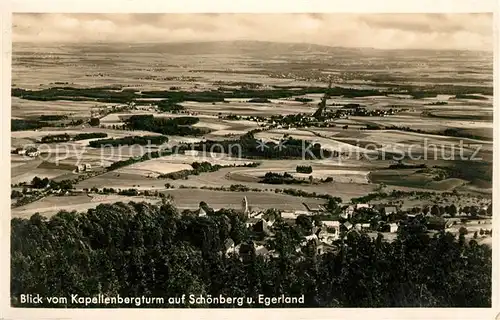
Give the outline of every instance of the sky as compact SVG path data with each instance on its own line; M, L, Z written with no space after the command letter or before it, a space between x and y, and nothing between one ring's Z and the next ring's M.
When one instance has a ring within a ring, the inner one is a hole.
M181 42L204 41L248 40L309 43L332 46L351 47L366 47L382 49L428 49L493 50L493 15L486 13L462 14L347 14L340 13L330 14L168 14L68 14L43 13L39 14L17 13L13 15L13 42L53 43L70 42Z

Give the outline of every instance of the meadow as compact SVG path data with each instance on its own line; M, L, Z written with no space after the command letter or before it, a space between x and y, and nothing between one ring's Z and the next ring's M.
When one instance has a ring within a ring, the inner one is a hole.
M191 127L204 130L201 136L171 134L165 145L170 148L189 143L195 144L207 140L221 141L236 139L254 130L256 139L278 143L290 137L320 144L322 148L348 154L334 159L297 160L257 159L261 166L254 168L234 167L187 177L181 180L158 179L158 175L190 169L193 162L202 161L223 165L239 165L251 160L227 156L179 154L135 162L78 182L74 187L79 191L96 187L151 189L172 194L180 207L195 208L201 200L219 207L236 207L245 193L255 207L301 210L303 198L275 193L275 189L289 188L341 197L345 201L372 192L383 184L392 189L491 193L491 180L486 173L477 178L457 161L448 159L452 155L477 156L484 160L469 163L472 170L492 165L493 135L492 68L490 55L462 53L461 57L446 51L437 58L430 52L385 52L369 49L358 51L327 48L320 52L310 51L305 61L304 53L293 46L284 51L273 46L258 51L259 44L234 48L222 46L224 53L211 47L186 48L164 45L130 47L99 45L34 48L16 42L13 48L13 81L12 118L20 120L36 120L43 114L68 116L65 122L47 122L47 126L32 130L12 131L11 148L39 145L41 154L36 160L17 155L11 155L11 184L28 183L36 176L59 180L76 178L75 165L89 163L95 171L103 170L114 163L141 156L157 147L148 150L126 146L99 149L87 147L95 139L38 145L39 140L48 135L101 132L112 138L153 135L158 133L122 128L131 116L152 115L156 118L196 117L199 121ZM272 122L254 119L300 114L313 115L326 92L326 111L336 112L347 105L361 105L369 111L400 110L394 114L382 116L347 116L331 120L328 127L311 126L298 128L276 127ZM59 208L85 209L96 204L87 198L51 197L14 209L13 214L26 216L35 209L47 215ZM394 156L400 150L418 156L426 155L428 167L445 166L464 171L438 180L433 173L410 169L392 170L387 167L396 163ZM265 185L258 178L268 172L289 173L300 179L322 179L331 178L331 182L294 185ZM260 192L246 193L200 189L228 187L241 183ZM180 113L162 112L157 106L160 100L170 100L184 108ZM94 110L126 108L99 116L99 126L91 126L87 123ZM312 165L312 174L295 173L296 165ZM442 134L450 129L469 138ZM252 120L230 119L231 116L256 117ZM418 68L424 60L429 68ZM369 130L369 126L381 126L376 130ZM333 87L328 89L328 80L333 81ZM82 119L79 125L67 124ZM166 189L166 182L176 189ZM320 203L324 200L309 198Z

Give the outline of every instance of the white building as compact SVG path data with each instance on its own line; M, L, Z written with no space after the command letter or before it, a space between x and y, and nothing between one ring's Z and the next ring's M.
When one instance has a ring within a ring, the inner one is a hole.
M347 211L345 211L341 213L340 216L341 217L344 219L348 219L350 215L349 215Z
M293 214L296 216L303 215L311 215L311 212L309 211L299 210L295 210Z
M335 233L339 233L340 227L340 222L338 221L322 221L324 226L330 229L334 229L335 231Z
M346 215L351 215L353 214L355 210L355 206L351 205L350 205L345 209L344 213L348 214Z
M390 223L389 226L389 232L394 233L396 233L398 230L398 225L395 223Z
M297 214L296 216L295 212L284 211L281 213L281 217L284 219L288 219L295 220L297 218Z
M255 250L256 255L266 256L269 255L270 252L269 251L265 246L261 245L260 245L256 247Z
M388 206L384 208L385 210L385 214L388 215L389 215L397 213L397 208L394 206Z
M355 207L356 210L362 209L363 208L367 208L365 209L371 208L371 205L367 204L356 204Z
M205 216L207 215L206 211L202 208L200 207L198 210L198 216L203 217L201 216Z
M343 224L346 229L349 230L354 226L348 221Z

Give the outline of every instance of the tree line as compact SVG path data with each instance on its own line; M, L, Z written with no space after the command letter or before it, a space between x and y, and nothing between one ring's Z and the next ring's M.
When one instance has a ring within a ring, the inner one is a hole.
M313 170L311 166L302 166L298 165L296 168L296 172L298 173L302 173L309 174L313 172Z
M134 115L126 120L126 126L132 130L140 130L159 133L165 135L174 135L185 136L189 135L198 136L207 132L206 130L191 126L199 122L199 118L195 117L186 117L188 116L181 117L169 118L155 117L152 115Z
M164 143L168 142L168 137L159 135L149 135L145 136L129 136L121 138L115 138L94 140L89 142L89 146L94 148L111 147L118 147L126 145L160 145Z
M206 161L201 162L193 162L191 165L193 169L188 169L159 175L158 178L161 179L170 179L175 180L184 179L188 179L188 176L193 175L198 175L202 173L209 172L215 172L223 168L228 167L256 167L260 164L255 162L251 163L246 163L238 165L235 164L227 165L212 164Z
M268 142L258 139L253 135L260 130L256 129L249 132L237 139L220 141L212 140L207 140L197 143L184 145L184 148L190 150L220 152L240 157L266 159L295 159L299 158L312 159L335 158L340 156L340 152L333 150L333 151L322 148L321 144L312 142L305 140L295 139L290 137L277 144L273 142Z
M84 213L60 212L49 219L37 214L28 219L11 219L11 302L13 306L29 306L19 302L19 294L39 294L45 296L93 295L150 296L173 296L187 294L238 296L255 296L260 293L269 296L305 296L305 304L287 307L491 307L491 249L472 240L466 243L462 235L457 237L441 231L430 237L418 219L407 221L400 226L397 237L393 242L386 242L380 234L375 240L362 233L352 232L343 236L341 240L332 244L333 249L319 255L317 242L303 243L304 236L310 232L310 224L305 221L289 224L278 218L271 228L275 236L264 241L265 247L275 254L261 255L255 249L256 240L251 229L246 227L244 216L232 210L210 211L208 216L183 215L168 202L158 205L131 202L100 205ZM239 246L238 252L228 254L226 245L228 238ZM81 307L70 302L66 305L32 305L38 307Z

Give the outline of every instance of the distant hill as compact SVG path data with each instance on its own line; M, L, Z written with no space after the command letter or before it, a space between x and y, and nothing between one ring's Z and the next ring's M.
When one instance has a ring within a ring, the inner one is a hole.
M314 44L302 43L290 43L259 41L245 41L184 42L160 43L91 43L69 44L49 44L50 47L58 47L78 51L82 53L88 52L99 53L160 53L182 55L211 54L246 55L251 56L276 56L305 54L324 55L347 56L354 57L401 56L409 54L413 56L444 55L493 55L488 52L456 51L452 50L445 51L423 50L387 50L368 48L354 48L338 47ZM13 43L13 51L24 50L28 44L22 43Z
M335 53L350 54L358 54L367 49L333 47L314 44L298 43L286 43L255 41L218 41L214 42L194 42L172 43L147 43L125 44L93 44L85 45L85 50L89 50L101 52L111 52L146 53L156 53L183 54L187 55L198 54L240 54L255 55L253 54L264 55L302 54L306 53L329 54Z

